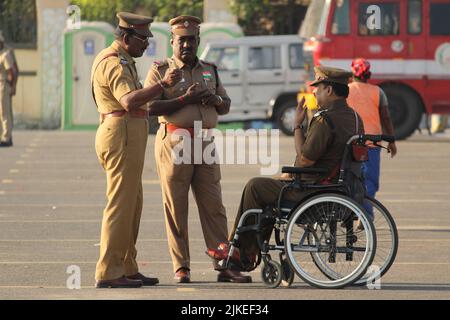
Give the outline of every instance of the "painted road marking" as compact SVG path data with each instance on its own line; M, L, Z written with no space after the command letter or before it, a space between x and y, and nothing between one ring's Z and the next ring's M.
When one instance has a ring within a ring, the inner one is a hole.
M177 288L177 291L180 292L193 292L198 290L194 288L193 288Z

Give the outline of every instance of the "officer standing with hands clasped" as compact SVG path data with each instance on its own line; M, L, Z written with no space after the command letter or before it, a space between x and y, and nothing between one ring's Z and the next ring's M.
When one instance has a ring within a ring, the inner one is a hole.
M153 36L149 29L152 18L124 12L120 12L116 15L119 19L119 25L115 32L116 39L111 46L100 52L93 63L91 76L93 96L100 114L100 124L96 135L95 148L100 163L106 172L107 182L107 204L103 214L100 245L100 255L96 268L96 288L106 288L139 287L143 285L154 285L159 282L157 278L146 277L139 272L136 260L137 252L135 246L138 234L143 201L142 176L148 132L148 102L162 92L164 88L169 88L181 80L179 71L168 72L163 79L148 87L142 88L136 70L134 58L141 57L149 45L148 38Z
M220 80L215 66L197 58L196 54L200 39L199 32L201 19L191 16L180 16L170 20L172 36L171 42L174 56L160 63L154 63L148 74L145 85L153 86L173 70L181 70L184 79L171 88L166 88L150 103L149 110L150 115L157 115L161 124L156 137L155 154L158 172L161 184L169 247L175 274L174 280L178 283L190 283L190 258L188 232L188 195L191 185L198 207L201 224L207 247L214 247L227 239L227 219L222 200L220 180L220 168L218 163L209 164L203 159L197 159L191 154L196 153L194 146L200 144L202 156L204 149L214 143L205 141L197 135L210 135L210 128L217 126L218 116L229 112L230 100ZM189 163L175 163L172 155L180 132L183 136L183 146L189 145L194 152L183 149L183 159L188 152ZM243 276L238 272L227 269L219 272L217 280L221 282L248 282L249 278ZM201 132L194 132L194 126L196 121L201 122ZM214 267L219 271L218 263L214 260Z

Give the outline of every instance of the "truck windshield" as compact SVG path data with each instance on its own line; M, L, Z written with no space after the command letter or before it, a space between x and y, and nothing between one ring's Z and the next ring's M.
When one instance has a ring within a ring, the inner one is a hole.
M226 47L224 48L211 48L208 50L204 59L217 65L219 70L239 70L240 63L239 52L239 47Z
M331 2L331 0L313 0L309 6L300 30L299 36L303 39L308 40L313 37L321 36L325 36L326 24Z

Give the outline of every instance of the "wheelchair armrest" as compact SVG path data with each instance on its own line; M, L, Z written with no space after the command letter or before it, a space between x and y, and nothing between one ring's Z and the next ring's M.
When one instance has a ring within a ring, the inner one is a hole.
M310 168L296 167L292 167L284 166L281 171L282 173L299 174L305 173L306 174L318 174L316 175L323 174L328 174L329 172L329 170L325 168Z

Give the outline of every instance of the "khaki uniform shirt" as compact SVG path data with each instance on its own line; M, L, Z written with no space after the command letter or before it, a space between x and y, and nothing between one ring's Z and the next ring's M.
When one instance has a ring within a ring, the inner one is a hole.
M13 56L11 54L10 50L6 47L4 47L0 52L0 81L7 81L8 79L8 75L7 71L13 68L14 64Z
M350 137L356 134L363 134L364 130L363 123L359 115L348 106L345 99L337 101L328 107L316 113L312 119L305 138L305 142L302 148L302 155L308 159L315 162L313 167L322 168L327 168L332 171L341 162L346 143ZM334 130L326 121L325 116L328 116L334 126ZM323 113L327 113L324 117Z
M142 88L136 69L134 60L120 45L116 40L111 46L103 50L99 53L94 61L92 69L91 76L95 98L98 108L99 113L106 114L117 111L123 111L124 109L119 101L125 95L131 92ZM119 53L118 57L112 56L102 60L105 56L114 52ZM148 110L148 105L146 104L140 107L144 110Z
M215 66L202 60L198 60L196 65L192 68L175 57L166 59L163 63L154 63L149 71L144 85L147 87L155 84L159 81L163 79L166 73L177 68L181 70L183 75L182 80L173 87L166 89L161 94L154 98L154 100L169 100L174 99L186 93L187 89L193 84L199 82L199 88L208 88L212 93L221 96L224 100L229 98L220 80L216 75ZM218 120L218 114L214 106L206 106L199 104L186 105L186 106L172 114L159 117L159 123L170 123L179 127L186 128L190 128L194 127L194 121L202 121L203 128L212 128L216 127Z

